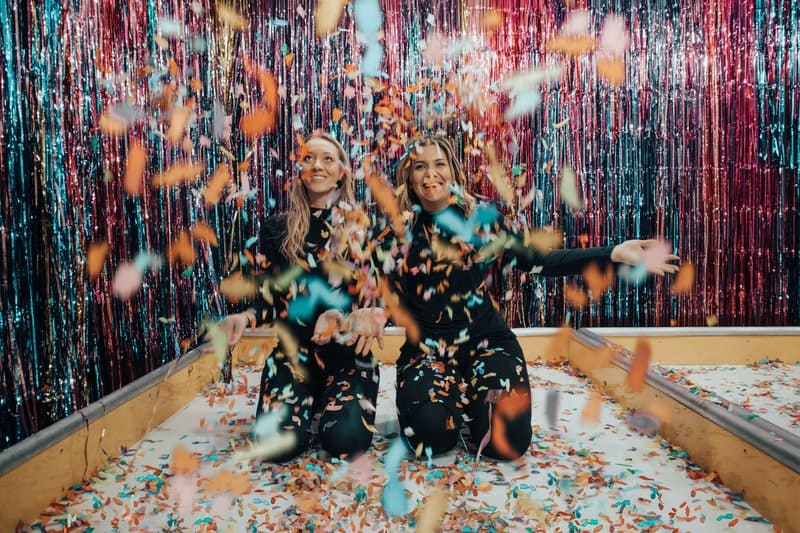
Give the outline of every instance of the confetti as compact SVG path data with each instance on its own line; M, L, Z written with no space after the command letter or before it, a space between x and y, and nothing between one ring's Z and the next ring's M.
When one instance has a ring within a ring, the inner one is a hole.
M196 222L191 228L192 237L197 241L209 243L212 247L218 247L218 242L214 229L202 222Z
M275 112L263 107L259 107L254 109L241 117L239 126L242 133L247 139L255 139L273 131L277 122Z
M139 195L142 181L147 164L147 152L144 146L137 142L131 144L127 157L124 184L124 192L130 196L135 196Z
M188 451L186 447L182 445L178 445L173 450L171 455L170 468L173 474L191 474L198 471L200 464L200 458L199 456Z
M600 268L596 263L592 263L583 271L583 280L590 292L592 298L597 299L605 293L614 281L614 272L612 264L607 265L605 272L601 272Z
M221 3L217 3L217 16L219 21L223 24L235 30L242 30L246 28L248 24L246 19L240 15L236 9L226 4Z
M513 204L515 197L513 187L509 184L507 176L502 166L499 162L496 155L493 142L489 141L485 147L485 152L489 161L489 178L500 198L509 204Z
M105 260L109 251L109 244L105 241L91 243L87 252L87 269L90 279L96 278L102 271Z
M695 268L692 262L685 262L680 265L680 269L672 284L671 291L673 295L682 295L691 293L694 289L695 283Z
M196 181L204 171L204 165L202 164L187 162L181 162L173 165L165 171L157 175L153 178L152 185L154 188L161 187L169 187L181 185L187 183L192 183Z
M581 10L574 10L568 13L567 18L561 29L561 35L579 36L588 34L590 30L591 16L590 11L579 9Z
M449 499L447 493L442 489L435 489L428 496L419 511L416 529L417 533L435 533L440 527L449 505Z
M595 389L591 393L581 414L581 423L585 425L595 425L599 423L601 418L602 404L602 399L599 393Z
M202 484L203 489L211 493L224 492L228 492L237 496L249 493L251 489L251 482L247 473L235 473L224 470L206 479Z
M128 123L122 119L114 117L109 114L103 114L99 121L99 128L103 133L112 137L119 137L125 134L128 128Z
M575 172L569 167L565 166L562 167L559 191L562 202L571 208L575 211L582 211L584 208L584 204L578 192Z
M634 392L641 392L644 388L649 367L651 355L651 349L649 341L644 338L639 338L636 343L635 351L634 351L627 380L627 390Z
M592 51L595 47L595 39L589 35L577 36L558 35L549 40L546 45L546 51L550 52L559 53L573 57L578 57Z
M167 132L167 138L172 144L177 144L183 140L186 127L192 112L190 103L186 106L173 108L170 119L170 125Z
M598 57L596 61L596 67L599 77L605 80L613 87L619 87L623 85L625 81L625 63L618 59L602 57Z
M564 295L567 302L573 307L579 309L583 309L588 305L589 299L587 295L580 289L573 285L569 284L564 287Z
M555 389L550 389L546 391L545 402L545 416L550 428L555 428L557 424L559 405L559 390Z
M490 32L495 30L499 28L503 25L504 19L504 15L502 10L498 9L490 9L484 13L481 19L481 24L483 28Z
M196 259L196 255L192 240L191 235L187 230L183 230L176 239L173 240L168 246L166 255L169 264L173 265L179 262L186 266L192 265Z
M245 276L240 272L237 272L221 280L219 287L219 291L225 298L234 303L254 297L258 292L258 287L255 281Z
M563 360L567 357L569 343L572 336L572 328L566 327L561 327L553 337L545 353L545 361L552 362Z
M370 190L373 197L381 210L389 215L395 233L399 239L403 240L406 234L406 230L401 210L397 202L397 198L395 192L392 187L375 174L366 174L365 168L365 181Z
M332 33L337 29L343 13L345 4L345 0L317 0L317 6L314 14L315 32L317 37L324 37Z
M411 343L417 343L420 338L420 333L419 328L411 314L399 304L397 295L391 290L388 280L384 277L381 281L380 293L385 305L387 314L394 322L397 325L405 328L408 339Z
M206 207L213 207L218 203L224 190L232 181L232 176L230 166L224 163L220 163L217 167L213 175L208 184L203 191L203 196Z
M562 248L564 241L563 232L544 229L526 229L525 233L524 242L526 246L530 246L537 250L539 253L546 254L550 253L552 250Z
M127 301L132 295L140 289L142 282L142 273L133 262L124 262L117 269L112 282L112 290L113 294L123 301Z
M628 50L630 43L629 33L626 28L624 20L621 16L610 14L605 17L601 31L598 47L598 53L616 58L622 57Z

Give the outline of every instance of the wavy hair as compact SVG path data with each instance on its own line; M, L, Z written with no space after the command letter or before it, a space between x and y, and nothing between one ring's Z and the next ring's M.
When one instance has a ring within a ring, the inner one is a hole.
M458 198L466 214L470 215L476 203L475 198L467 191L467 179L450 141L446 137L430 135L421 137L414 141L399 161L395 172L398 189L398 201L401 211L411 212L415 215L417 211L413 206L422 206L412 187L411 180L416 148L423 146L438 146L445 155L453 178L457 187L462 192Z
M299 258L304 259L303 255L306 236L310 226L310 215L311 209L309 197L302 179L295 179L292 184L289 197L289 208L287 212L287 231L285 239L281 246L281 252L288 261L294 261ZM349 158L346 151L332 134L322 131L317 131L303 139L303 145L314 138L321 138L335 146L344 172L338 186L340 193L336 203L343 202L352 206L355 205L355 195L353 187ZM343 230L340 223L333 228L333 238L339 238Z

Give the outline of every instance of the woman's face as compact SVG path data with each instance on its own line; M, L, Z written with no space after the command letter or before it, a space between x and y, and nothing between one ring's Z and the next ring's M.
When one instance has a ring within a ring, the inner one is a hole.
M342 163L337 146L326 139L314 137L307 141L301 153L300 163L301 169L301 178L309 198L310 206L315 207L328 207L332 200L331 193L338 188L340 180L344 178L345 170Z
M449 185L453 180L451 169L445 153L438 145L432 144L417 147L411 157L411 186L423 209L430 213L436 213L449 206L451 193Z

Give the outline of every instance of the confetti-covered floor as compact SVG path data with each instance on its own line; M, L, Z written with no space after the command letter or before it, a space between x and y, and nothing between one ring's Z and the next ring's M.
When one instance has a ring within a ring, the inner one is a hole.
M591 388L568 368L532 366L530 370L534 392L534 438L529 453L512 465L482 461L476 469L474 457L461 449L432 461L411 459L402 462L401 475L406 490L408 514L389 519L380 500L385 478L382 462L392 439L379 435L370 453L350 465L332 464L314 449L288 465L235 464L231 451L245 447L255 407L258 368L244 368L230 393L212 387L155 430L123 457L107 466L85 485L73 487L69 497L48 509L26 531L82 531L233 531L411 531L436 514L436 505L421 506L436 487L443 487L448 510L441 528L445 531L695 531L773 531L773 527L747 504L713 481L714 477L688 462L685 454L659 438L645 437L629 430L619 405L604 399L598 424L586 426L580 420ZM388 428L392 409L388 392L394 385L394 368L384 366L378 428ZM169 466L194 464L192 474L174 475ZM547 424L546 403L555 426Z
M697 366L663 366L659 367L663 374L673 381L687 387L694 393L713 400L722 399L735 403L752 412L754 416L758 416L800 436L800 364L792 365L776 361L765 361L749 365Z

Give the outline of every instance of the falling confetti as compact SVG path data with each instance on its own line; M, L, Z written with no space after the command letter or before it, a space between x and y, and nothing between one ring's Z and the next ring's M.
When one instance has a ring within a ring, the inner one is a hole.
M87 252L87 269L90 279L97 277L102 271L109 249L109 244L104 241L100 242L91 243Z
M651 358L651 351L650 342L644 338L639 338L636 343L635 350L633 354L627 381L627 389L632 392L641 392L644 388Z
M672 294L677 295L689 294L694 290L695 282L695 268L692 262L686 262L682 264L681 263L679 272L674 280L671 288Z
M559 191L562 201L565 204L575 211L582 211L584 208L584 203L578 192L575 173L570 167L564 166L562 169Z
M443 519L447 511L449 503L447 493L441 489L434 489L424 502L419 512L416 529L417 533L434 533L439 530Z
M124 182L124 191L130 196L137 196L140 192L141 184L147 164L147 152L145 148L141 143L136 142L131 144L129 151L128 149Z
M317 0L317 5L314 15L316 37L324 37L332 33L336 30L343 13L345 4L345 0Z

